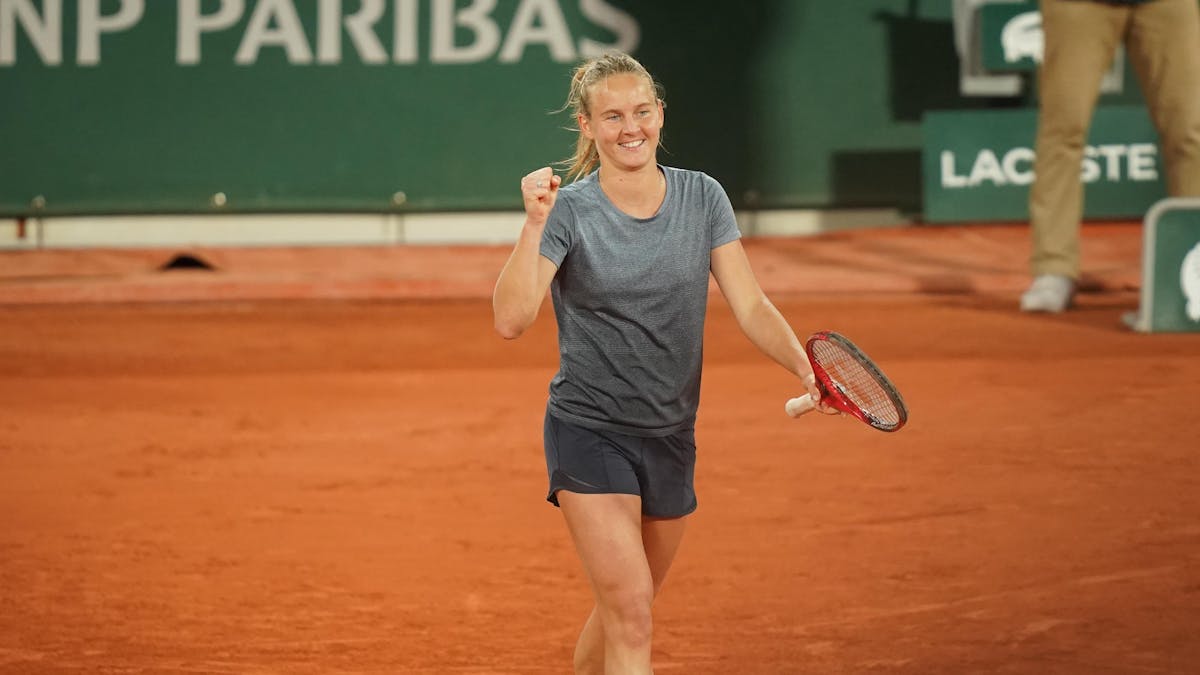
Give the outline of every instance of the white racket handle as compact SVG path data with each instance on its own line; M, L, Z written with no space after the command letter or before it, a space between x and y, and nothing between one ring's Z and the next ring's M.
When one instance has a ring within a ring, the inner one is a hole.
M815 409L816 405L809 393L804 395L788 400L785 405L785 411L787 415L794 418L798 417Z

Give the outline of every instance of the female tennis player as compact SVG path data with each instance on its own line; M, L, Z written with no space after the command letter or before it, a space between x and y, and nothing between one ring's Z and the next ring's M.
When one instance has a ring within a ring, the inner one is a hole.
M658 165L657 156L665 109L657 83L640 63L624 53L611 53L582 63L574 72L567 104L578 125L577 148L566 173L568 185L549 166L530 172L520 183L527 218L512 253L498 277L493 299L495 329L506 339L518 338L535 320L548 288L551 292L558 328L560 368L551 381L544 431L550 502L560 507L596 601L577 641L573 662L577 673L651 673L652 604L680 545L687 515L698 506L693 484L695 461L694 427L699 402L703 333L710 270L743 331L760 350L797 376L813 400L821 400L809 360L795 333L761 289L744 253L731 204L719 182L703 173Z

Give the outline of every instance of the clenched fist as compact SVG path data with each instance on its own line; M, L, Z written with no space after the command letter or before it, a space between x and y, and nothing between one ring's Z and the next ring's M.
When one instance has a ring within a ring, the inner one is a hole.
M544 225L557 197L557 191L562 181L561 177L554 174L551 167L544 167L526 175L521 181L521 190L528 221L533 224Z

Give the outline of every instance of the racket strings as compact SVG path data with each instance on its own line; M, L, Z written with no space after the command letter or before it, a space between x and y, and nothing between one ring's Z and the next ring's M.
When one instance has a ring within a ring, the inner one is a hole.
M814 358L825 371L842 394L865 413L887 425L897 425L902 422L901 414L891 393L856 355L840 344L828 341L823 341L815 345Z

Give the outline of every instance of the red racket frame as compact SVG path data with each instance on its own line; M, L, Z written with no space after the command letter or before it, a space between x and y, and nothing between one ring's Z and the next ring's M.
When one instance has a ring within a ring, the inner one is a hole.
M844 336L833 331L820 331L810 336L805 346L819 387L822 393L821 402L854 417L880 431L889 432L897 431L906 424L908 415L905 403L894 385L865 353ZM880 386L895 406L898 412L899 421L894 424L883 421L864 411L843 393L817 359L815 345L823 341L834 343L845 349L854 359L860 363Z

